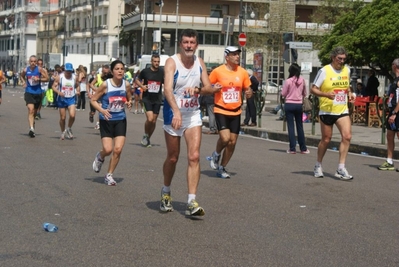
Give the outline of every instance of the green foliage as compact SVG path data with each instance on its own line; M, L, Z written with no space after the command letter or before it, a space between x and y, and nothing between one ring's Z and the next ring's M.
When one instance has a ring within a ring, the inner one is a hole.
M355 2L350 6L345 14L341 15L330 34L324 36L323 44L319 54L319 58L323 64L328 64L330 60L329 54L332 49L337 46L344 46L348 53L348 64L354 66L361 66L368 65L372 68L380 69L379 73L392 80L390 73L392 61L399 56L399 21L398 17L399 11L399 1L395 0L375 0L370 4L365 4L359 1Z

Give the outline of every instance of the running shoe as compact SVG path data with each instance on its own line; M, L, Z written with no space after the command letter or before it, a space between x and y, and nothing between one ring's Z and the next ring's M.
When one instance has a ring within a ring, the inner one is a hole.
M93 163L93 169L96 173L100 172L102 165L104 161L105 160L100 160L100 153L99 151L96 155L95 159Z
M349 174L346 168L341 168L343 169L338 169L335 174L335 177L340 178L338 179L349 181L347 180L352 180L353 178L353 176Z
M41 117L40 113L37 113L35 117L36 121L37 120L41 119Z
M66 130L64 130L61 135L60 140L64 140L65 138L65 136Z
M216 152L215 150L212 154L210 161L210 167L215 170L218 170L219 166L220 155L216 156Z
M99 130L100 128L99 122L97 122L94 128L94 129Z
M302 154L310 154L310 152L308 149L306 150L299 152Z
M386 161L387 162L385 162L377 168L379 169L377 170L391 171L395 170L394 165L395 164L391 164Z
M31 128L28 134L29 134L30 137L33 138L35 137L35 133L33 128Z
M151 147L150 140L147 134L146 133L143 137L142 142L141 140L141 144L145 147Z
M163 212L171 212L173 211L172 200L170 194L170 193L171 192L167 193L162 190L161 193L161 197L160 210Z
M226 179L231 177L230 176L230 175L223 166L219 166L219 169L217 173L217 177Z
M113 179L112 174L107 174L105 177L104 182L106 185L111 186L116 186L116 184L117 184L115 180Z
M289 150L285 151L289 154L296 154L296 151Z
M66 130L66 134L69 139L73 139L74 137L71 129L70 128Z
M199 206L198 202L194 199L190 201L191 202L187 204L187 209L186 207L185 215L190 216L204 216L205 214L205 212L203 208Z
M314 168L314 177L319 178L323 178L324 176L323 171L321 166L317 166L317 164Z
M94 114L90 113L89 114L89 120L92 124L94 121Z

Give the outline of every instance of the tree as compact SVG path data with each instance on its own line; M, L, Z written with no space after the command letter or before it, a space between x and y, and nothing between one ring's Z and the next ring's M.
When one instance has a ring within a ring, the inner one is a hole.
M336 46L342 46L346 48L348 53L347 64L354 66L362 66L367 65L373 69L379 69L379 74L386 76L392 83L393 79L390 73L392 61L399 56L399 22L398 18L399 10L399 1L395 0L375 0L370 4L365 4L359 1L353 2L345 14L341 15L330 34L324 36L324 42L319 53L319 58L323 64L328 64L330 60L329 52Z

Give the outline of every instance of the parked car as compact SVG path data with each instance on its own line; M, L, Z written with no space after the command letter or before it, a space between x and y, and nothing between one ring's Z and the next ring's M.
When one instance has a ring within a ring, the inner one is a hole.
M276 94L281 90L281 86L279 86L275 83L270 81L266 82L262 82L262 90L266 91L268 93Z

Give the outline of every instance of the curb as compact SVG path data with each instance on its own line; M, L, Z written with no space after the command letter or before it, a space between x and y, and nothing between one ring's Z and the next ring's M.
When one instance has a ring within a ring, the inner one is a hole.
M349 152L359 154L380 157L385 158L387 155L387 150L386 145L369 143L357 144L356 142L352 141L349 148ZM266 139L280 141L289 143L288 133L281 132L267 131L266 129L258 128L253 128L241 127L241 131L248 135ZM310 146L317 147L320 141L320 136L305 136L305 140L306 144ZM333 150L339 150L340 140L336 140L336 138L333 138L330 143L328 149ZM393 156L395 159L399 158L399 151L395 150ZM207 127L210 126L208 122L204 121L203 125Z

